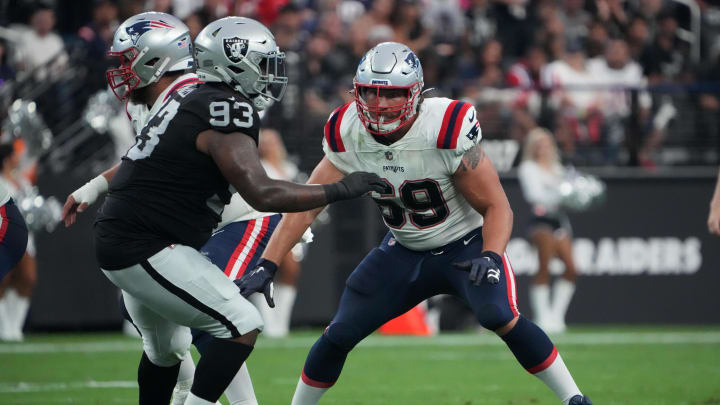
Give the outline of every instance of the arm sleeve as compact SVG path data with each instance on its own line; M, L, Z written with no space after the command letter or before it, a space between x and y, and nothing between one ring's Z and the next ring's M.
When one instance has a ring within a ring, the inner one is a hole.
M475 107L470 107L463 117L458 117L461 121L461 127L459 132L456 146L454 149L442 150L443 154L443 159L446 165L449 174L454 174L460 165L464 154L474 146L480 143L482 137L482 133L476 112Z

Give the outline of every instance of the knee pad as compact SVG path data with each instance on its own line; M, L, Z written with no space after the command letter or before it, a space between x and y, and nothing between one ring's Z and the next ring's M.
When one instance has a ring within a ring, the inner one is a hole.
M503 309L497 305L490 303L488 304L484 304L477 310L476 316L482 327L493 331L498 329L505 325L513 319L513 315L508 311Z
M330 343L342 350L349 351L353 349L359 342L362 339L359 332L350 324L342 322L338 323L332 323L325 331L323 335Z
M188 329L180 329L178 332L164 338L160 336L147 336L143 335L143 346L149 360L154 364L163 367L169 367L177 364L183 359L191 344L192 337Z

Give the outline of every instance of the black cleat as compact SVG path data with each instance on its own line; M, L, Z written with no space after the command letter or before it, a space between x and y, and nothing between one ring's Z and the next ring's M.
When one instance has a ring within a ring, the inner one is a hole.
M572 397L568 403L568 405L593 405L591 401L587 396L577 395L573 397Z

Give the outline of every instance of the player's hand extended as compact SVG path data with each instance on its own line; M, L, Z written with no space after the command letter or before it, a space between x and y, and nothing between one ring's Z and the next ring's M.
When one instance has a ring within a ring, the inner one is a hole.
M76 222L77 213L83 212L89 205L89 204L85 202L81 203L76 202L72 194L68 196L68 197L63 207L61 220L64 222L65 227L68 227Z
M341 180L335 183L324 185L328 204L337 201L350 199L359 197L369 192L374 191L380 193L384 191L387 186L379 176L373 173L363 172L353 172L345 177Z
M267 259L261 258L250 272L245 273L241 278L234 281L239 288L242 295L247 298L252 294L258 292L263 293L268 304L272 308L274 308L274 290L273 279L278 268L277 264Z
M477 286L485 279L492 284L497 284L500 280L500 274L504 269L501 256L492 251L485 251L481 253L480 257L470 260L453 263L455 267L461 270L470 272L469 277L470 282Z
M103 175L99 175L69 195L63 207L61 219L67 228L76 222L77 213L82 213L87 207L95 202L99 196L107 191L108 187L107 179Z
M714 204L711 208L708 218L708 226L709 232L716 235L720 235L720 204Z

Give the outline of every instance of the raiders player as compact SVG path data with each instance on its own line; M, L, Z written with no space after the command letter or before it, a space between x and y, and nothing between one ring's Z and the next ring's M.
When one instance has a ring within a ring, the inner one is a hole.
M213 335L198 364L193 385L185 404L214 404L249 355L263 323L257 310L238 293L238 288L197 250L206 242L234 188L254 209L278 212L303 211L379 189L379 177L366 173L356 173L334 184L307 186L269 179L257 158L258 110L281 98L287 79L280 70L283 57L269 31L241 32L242 23L226 19L213 30L210 43L198 43L197 61L211 70L203 75L204 85L184 72L193 67L192 45L187 26L171 15L151 12L130 17L117 29L109 56L120 58L120 67L107 71L108 82L118 97L149 106L149 117L136 142L115 168L110 169L68 198L63 215L67 225L72 224L79 209L108 187L108 194L95 222L96 255L104 273L122 292L129 314L143 335L144 351L138 371L141 404L168 403L178 374L179 364L190 344L190 326Z
M349 277L335 317L310 351L292 401L292 405L316 405L325 391L337 381L349 351L381 325L412 308L420 302L437 294L452 294L467 302L482 326L497 333L507 345L521 365L551 388L564 405L591 405L590 400L582 395L550 339L540 328L519 314L516 302L515 280L505 249L512 230L513 214L494 168L479 146L481 135L476 111L469 103L443 98L422 99L423 76L420 61L408 47L400 43L388 42L379 44L364 55L355 73L355 101L335 109L325 127L323 145L326 156L314 170L309 183L333 182L356 170L374 171L383 177L385 189L374 196L386 224L391 229L378 248L372 250ZM248 273L239 281L243 295L262 290L270 279L278 262L294 244L320 209L289 215L282 219L256 268L263 270Z

